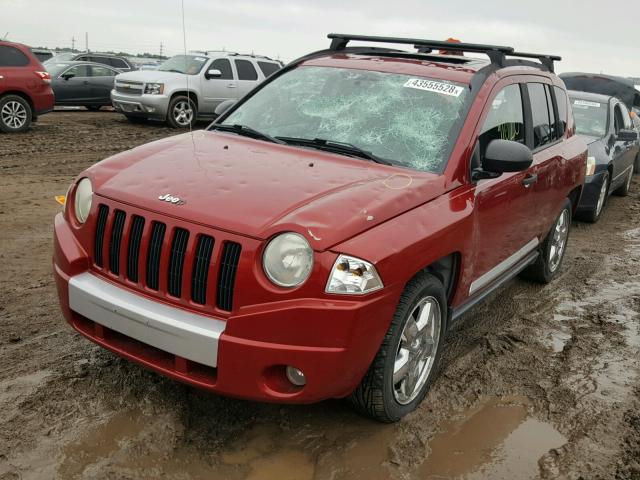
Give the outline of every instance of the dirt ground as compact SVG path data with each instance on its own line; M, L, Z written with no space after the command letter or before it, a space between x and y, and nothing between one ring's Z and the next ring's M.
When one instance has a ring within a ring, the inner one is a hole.
M380 425L359 417L344 401L329 401L307 407L258 404L212 396L174 382L119 359L82 338L65 323L59 310L51 272L52 221L59 208L53 195L64 194L74 176L89 165L112 154L176 132L159 125L133 125L116 113L79 111L49 113L25 135L0 135L0 479L158 479L432 479L455 478L478 479L640 479L640 178L636 176L630 197L612 197L600 222L595 226L574 222L562 276L547 287L517 279L478 308L448 337L442 372L421 407L396 425Z

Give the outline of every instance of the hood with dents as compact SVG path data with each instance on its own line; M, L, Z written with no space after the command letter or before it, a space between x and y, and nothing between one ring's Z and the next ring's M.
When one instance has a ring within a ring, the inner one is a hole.
M443 176L402 169L319 151L275 144L242 137L230 133L198 131L157 141L117 155L95 165L86 172L92 178L95 194L160 213L262 240L282 231L295 231L304 235L315 249L323 250L445 193L445 181ZM164 195L179 197L179 204L159 200Z

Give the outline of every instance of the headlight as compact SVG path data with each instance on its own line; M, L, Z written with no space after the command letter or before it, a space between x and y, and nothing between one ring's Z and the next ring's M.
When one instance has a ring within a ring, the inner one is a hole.
M77 185L75 193L75 216L80 223L85 223L91 209L93 192L91 182L88 178L82 178Z
M596 161L595 157L590 156L587 158L586 169L586 176L591 176L595 173Z
M383 284L374 266L370 263L357 258L345 255L340 255L335 263L328 281L326 289L326 293L341 294L365 294L382 288Z
M294 287L303 283L310 275L313 265L313 251L307 241L303 236L296 233L283 233L270 241L265 250L263 257L263 267L266 274L271 281L278 286L287 287Z
M162 83L147 83L146 85L145 83L145 87L144 94L158 95L163 93L164 89L164 84Z

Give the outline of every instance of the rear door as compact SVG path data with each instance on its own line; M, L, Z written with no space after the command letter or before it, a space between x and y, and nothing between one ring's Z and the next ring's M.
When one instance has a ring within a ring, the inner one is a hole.
M219 58L212 61L209 66L203 69L201 81L203 102L201 109L204 113L210 114L214 113L216 107L225 100L238 98L238 83L234 77L231 61L227 58ZM211 70L219 70L222 74L218 77L209 77L207 72Z
M115 76L120 73L116 70L105 66L92 65L90 68L90 88L91 86L90 95L93 102L105 105L111 105L110 93L113 88Z
M37 78L29 66L31 62L29 58L20 50L10 45L0 45L0 93L2 93L2 89L16 89L24 92L26 86L29 90L37 85Z
M621 102L614 98L613 110L614 128L612 158L613 156L613 174L611 182L611 191L615 190L616 188L625 184L633 167L637 151L635 142L618 140L618 136L621 130L631 130L632 128L629 112L626 106Z
M255 66L252 61L245 59L234 59L234 63L237 74L238 82L238 98L242 97L252 90L258 83L259 76Z
M529 170L521 172L504 173L497 178L480 180L476 183L475 200L475 238L474 279L470 285L469 295L473 296L488 287L511 270L537 247L540 240L531 219L535 214L532 185L529 180L533 172ZM475 162L479 164L490 142L496 139L512 140L526 145L525 110L523 88L512 80L505 80L496 86L486 107L476 148Z

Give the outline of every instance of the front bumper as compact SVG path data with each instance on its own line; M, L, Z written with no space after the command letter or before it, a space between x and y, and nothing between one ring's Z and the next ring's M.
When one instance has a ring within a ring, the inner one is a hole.
M579 212L592 211L596 209L600 191L601 189L605 171L601 171L593 175L585 177L585 182L582 194L577 211Z
M111 97L112 104L116 111L128 115L137 116L145 118L165 119L167 113L169 101L169 97L165 95L128 95L112 90Z
M104 279L92 271L91 261L61 213L55 220L53 269L62 310L67 321L81 334L114 353L174 379L223 395L261 401L289 403L310 403L330 398L340 398L349 395L360 382L377 351L393 315L400 293L394 289L380 291L361 299L303 299L250 306L222 319L170 305L143 295L109 279ZM305 372L307 383L303 388L293 386L286 380L285 369L289 364ZM278 343L260 340L256 332L269 330L269 325L280 330ZM339 339L326 345L318 345L318 338Z

